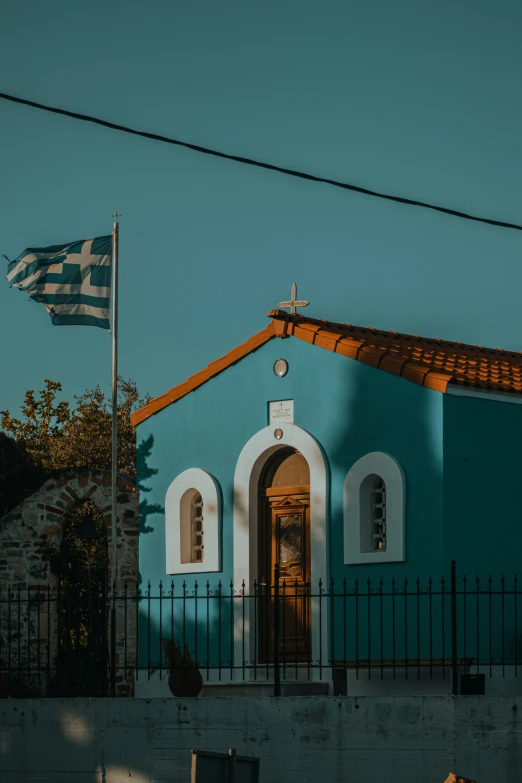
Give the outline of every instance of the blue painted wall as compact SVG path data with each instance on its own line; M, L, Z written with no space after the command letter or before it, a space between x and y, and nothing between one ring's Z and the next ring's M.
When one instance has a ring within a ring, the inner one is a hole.
M318 440L327 456L331 478L330 576L335 579L394 575L414 577L443 570L442 507L442 395L383 372L293 338L272 340L237 364L139 426L138 447L143 451L147 442L147 466L158 471L152 476L139 475L140 483L151 490L143 495L143 503L163 507L166 491L176 475L190 467L199 467L211 473L218 481L223 493L223 573L208 576L214 583L218 577L228 581L232 575L232 538L233 480L237 459L245 443L258 431L267 425L267 405L270 400L294 399L295 422ZM349 469L360 457L375 449L389 453L399 461L406 475L407 491L407 560L405 564L385 564L375 567L343 566L342 504L344 480ZM142 513L142 525L154 530L140 537L140 568L142 579L154 583L166 578L164 514ZM277 378L272 371L273 362L281 356L288 360L290 370L284 378Z
M519 596L513 592L515 575L521 576L520 535L520 476L522 461L520 446L522 431L522 410L521 405L474 398L444 395L444 559L448 562L455 558L457 566L457 614L459 654L470 655L489 667L503 660L508 664L521 661L522 645L520 641Z
M201 616L197 638L200 649L208 644L214 664L220 646L212 636L221 610L222 646L219 659L230 660L230 589L232 574L233 477L238 457L247 440L267 425L269 400L294 399L296 423L312 434L323 447L330 473L330 575L339 594L345 577L350 597L357 577L359 594L367 592L369 576L373 593L370 624L364 597L356 618L354 601L336 601L334 656L361 657L381 653L386 657L445 657L451 654L450 560L457 560L457 606L458 654L485 660L518 657L518 637L514 617L513 575L519 571L520 436L522 432L522 408L514 404L444 395L290 337L274 340L138 427L139 477L142 490L140 569L144 586L150 581L155 595L160 581L170 589L171 577L165 574L165 535L163 503L172 478L191 466L209 471L221 485L223 504L223 553L221 574L197 575L199 595L205 594L207 577L211 594L208 634ZM343 562L343 485L348 470L361 456L377 449L391 454L399 461L406 476L406 562L346 567ZM194 576L187 576L186 638L195 640L193 605ZM152 632L142 624L141 633L151 633L151 638L171 634L159 617L159 604L151 603ZM473 595L464 614L463 575L468 575L467 591L476 590L475 575L480 574L479 624ZM273 362L281 356L289 362L289 373L281 380L272 373ZM379 601L379 581L382 576L384 593L390 592L392 576L396 579L397 597ZM182 602L176 601L176 635L182 636ZM183 576L175 576L175 596L182 596ZM405 600L402 590L406 577L411 595ZM396 636L392 646L392 614L395 618ZM500 579L504 573L506 594L502 596ZM220 579L223 599L215 600ZM433 595L428 594L430 576ZM416 597L418 576L420 599Z
M446 560L456 559L459 573L473 579L478 574L486 580L490 573L496 581L504 574L512 582L513 574L521 572L520 537L520 495L522 460L522 409L520 405L473 398L444 395L444 551Z
M351 592L358 577L360 593L366 590L369 575L375 591L381 576L389 592L393 575L399 592L406 576L413 590L418 575L426 586L429 575L440 575L444 569L442 510L442 407L443 395L293 338L275 339L190 394L144 422L138 429L139 477L142 490L142 534L140 538L140 568L143 589L151 582L153 596L157 594L160 579L169 591L172 577L165 574L165 525L162 510L168 486L177 474L191 467L200 467L213 475L221 486L223 503L222 573L197 575L198 595L205 594L207 578L213 597L210 604L210 634L215 633L218 610L222 612L222 660L229 660L230 581L232 577L233 480L237 459L246 442L268 423L268 401L282 399L294 399L295 422L319 440L328 461L331 483L331 518L329 550L330 576L339 592L345 577ZM374 450L390 453L399 461L406 475L406 562L364 566L345 566L343 560L343 485L348 470L360 457ZM186 636L193 651L195 643L193 601L194 575L187 576L187 602L181 600L184 577L175 576L175 636ZM171 634L168 600L163 606L163 620L159 619L159 602L151 601L152 630L144 621L141 625L142 649L149 649L147 635L152 636L151 657L155 659L155 638ZM201 601L197 640L200 651L207 647L206 604ZM281 356L289 362L289 372L283 379L277 378L272 371L274 361ZM344 643L338 635L343 626L341 598L335 607L336 649ZM378 643L378 605L373 599L372 639ZM361 637L367 640L366 607L360 625ZM347 653L354 657L354 633L349 632ZM354 604L349 599L348 626L353 630ZM210 640L210 656L216 664L217 639ZM382 605L389 619L392 610L389 598ZM223 599L215 599L220 579ZM397 597L397 617L405 608ZM183 625L183 605L187 609Z

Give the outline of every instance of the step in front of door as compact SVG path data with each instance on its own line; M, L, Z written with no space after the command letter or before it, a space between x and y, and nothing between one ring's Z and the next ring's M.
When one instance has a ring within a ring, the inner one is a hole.
M204 685L200 695L202 697L235 697L239 696L262 697L273 697L274 686L273 682L247 682L241 683L208 683ZM328 695L329 691L328 683L324 682L301 681L281 682L281 695L286 697L295 696L321 696Z
M328 695L329 691L328 683L324 682L301 682L285 682L281 683L281 691L283 696L319 696Z

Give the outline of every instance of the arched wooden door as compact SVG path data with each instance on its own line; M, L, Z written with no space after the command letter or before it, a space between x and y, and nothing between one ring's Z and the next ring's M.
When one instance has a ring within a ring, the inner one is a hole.
M260 490L259 561L258 565L259 583L259 646L259 660L270 661L274 656L275 632L275 617L274 606L276 591L274 581L275 565L279 565L279 658L288 661L308 660L311 654L310 645L310 476L308 464L303 456L293 449L283 449L270 461L261 477Z

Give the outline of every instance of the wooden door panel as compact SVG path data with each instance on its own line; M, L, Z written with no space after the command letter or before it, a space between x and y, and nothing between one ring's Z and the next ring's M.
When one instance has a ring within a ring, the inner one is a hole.
M310 610L309 585L290 584L288 582L281 584L279 593L280 601L280 657L286 660L307 659L309 651L309 620Z
M274 629L275 615L274 610L276 591L274 583L274 567L278 562L280 572L279 585L279 655L281 660L289 661L308 660L311 653L310 638L310 542L309 519L309 494L301 493L302 487L297 487L297 495L273 496L264 499L260 530L260 575L265 575L266 587L262 588L263 599L259 603L259 650L260 660L273 660L274 650ZM284 487L286 493L291 488Z
M281 661L307 661L311 653L310 640L310 610L311 606L309 585L296 586L288 583L280 584L279 595L279 656ZM275 609L276 594L275 585L260 588L258 595L257 606L258 611L259 645L259 662L273 661L274 656Z
M285 509L283 512L272 510L273 538L273 563L279 563L281 579L288 579L306 581L305 538L305 509L297 511L293 510L289 511Z

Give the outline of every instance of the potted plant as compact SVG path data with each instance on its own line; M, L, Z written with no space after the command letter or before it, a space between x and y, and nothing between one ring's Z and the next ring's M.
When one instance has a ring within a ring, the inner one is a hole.
M200 671L192 657L187 644L183 650L180 640L175 639L162 639L162 643L169 669L169 674L168 683L172 694L177 697L197 697L203 686L203 679Z

